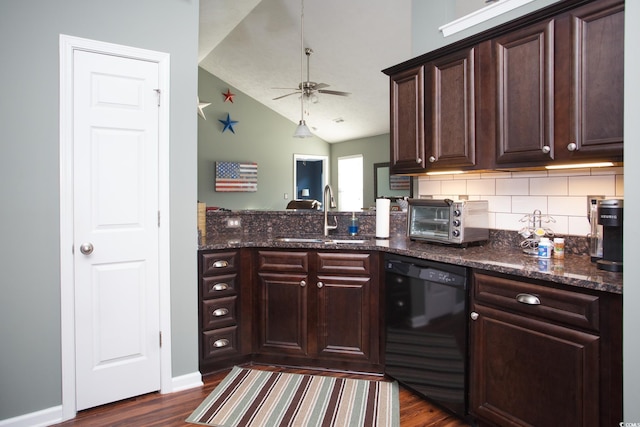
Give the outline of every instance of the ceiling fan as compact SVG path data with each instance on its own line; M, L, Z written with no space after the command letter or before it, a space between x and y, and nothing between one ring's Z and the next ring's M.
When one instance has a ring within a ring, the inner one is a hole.
M297 94L301 94L305 97L309 99L316 93L328 94L330 95L347 96L351 93L324 89L330 86L325 83L318 83L310 81L309 72L309 59L313 51L311 48L305 48L304 52L307 58L307 80L300 83L297 88L273 88L276 89L285 89L293 90L295 91L272 99L276 100Z

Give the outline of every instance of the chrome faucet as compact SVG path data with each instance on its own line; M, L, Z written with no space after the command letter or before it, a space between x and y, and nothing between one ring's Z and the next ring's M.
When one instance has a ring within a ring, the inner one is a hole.
M323 205L324 215L324 236L328 236L329 230L333 230L337 228L337 219L334 215L334 225L328 225L328 208L336 208L336 204L334 198L333 192L331 187L328 183L324 189L323 201L324 201Z

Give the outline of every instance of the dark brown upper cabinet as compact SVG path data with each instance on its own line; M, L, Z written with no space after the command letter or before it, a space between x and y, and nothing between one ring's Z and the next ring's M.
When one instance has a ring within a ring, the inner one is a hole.
M391 173L419 174L432 170L462 169L467 170L538 168L547 165L593 161L623 161L623 136L624 0L564 0L525 16L384 70L391 80Z
M420 65L413 68L399 72L390 76L391 120L391 139L390 172L394 174L416 172L424 170L426 163L425 155L424 132L424 67Z
M429 63L425 67L425 154L427 158L426 169L430 170L473 167L476 163L476 136L475 129L476 117L475 113L476 97L476 73L475 69L476 57L476 49L472 47L446 56Z
M563 162L594 160L623 161L624 47L624 1L614 0L595 2L571 11L558 19L556 35L556 103L557 107L556 148L556 160Z
M553 50L554 20L547 20L517 31L511 32L493 40L496 76L496 121L497 165L527 162L548 162L553 159L554 132L554 55Z

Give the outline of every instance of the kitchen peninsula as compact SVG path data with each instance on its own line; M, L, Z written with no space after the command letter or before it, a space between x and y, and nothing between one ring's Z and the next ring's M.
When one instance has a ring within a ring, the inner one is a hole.
M490 239L485 243L464 248L410 241L406 236L406 212L392 212L390 218L390 239L375 239L375 210L356 213L360 220L360 235L353 237L348 236L347 227L351 212L332 212L338 219L338 229L327 238L365 240L354 244L319 242L284 242L276 239L280 237L322 237L322 213L313 211L241 211L236 212L208 212L207 217L207 233L199 245L199 250L217 250L233 248L298 248L354 250L375 250L481 269L528 278L546 280L560 284L613 293L622 294L622 273L612 273L597 269L595 263L590 262L586 238L575 236L567 236L567 256L562 260L552 259L542 264L536 256L526 255L520 248L517 233L501 230L490 230ZM226 218L241 218L242 228L238 229L224 228Z
M415 242L405 236L406 212L391 212L390 239L375 239L375 212L358 212L362 233L351 238L346 232L351 212L336 212L338 227L335 235L322 236L323 214L315 211L208 212L206 234L199 243L200 367L202 374L240 363L261 363L355 372L384 374L385 308L384 258L387 253L467 267L471 278L467 308L469 336L469 414L472 419L500 426L523 420L534 425L548 425L550 416L561 414L567 425L589 425L589 420L600 419L599 425L611 425L622 416L622 274L598 270L590 260L585 237L567 235L565 259L543 259L522 253L516 232L491 229L489 241L464 248ZM229 218L240 220L241 228L226 228Z

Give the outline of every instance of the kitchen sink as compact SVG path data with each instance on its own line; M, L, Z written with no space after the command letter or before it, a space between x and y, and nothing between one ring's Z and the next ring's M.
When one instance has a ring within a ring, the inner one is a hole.
M367 242L367 240L357 239L332 239L325 242L328 244L362 244L366 242Z
M319 238L311 238L289 237L280 237L273 239L277 242L296 243L321 243L326 242L326 240Z
M358 239L333 239L329 237L325 238L296 237L279 237L274 239L275 242L292 243L314 243L337 244L364 244L368 240Z

